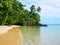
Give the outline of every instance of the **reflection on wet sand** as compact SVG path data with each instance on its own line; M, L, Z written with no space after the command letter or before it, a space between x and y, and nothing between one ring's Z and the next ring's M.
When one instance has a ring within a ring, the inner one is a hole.
M32 26L33 27L22 27L21 29L23 37L23 42L24 44L22 45L40 45L40 27L36 27Z

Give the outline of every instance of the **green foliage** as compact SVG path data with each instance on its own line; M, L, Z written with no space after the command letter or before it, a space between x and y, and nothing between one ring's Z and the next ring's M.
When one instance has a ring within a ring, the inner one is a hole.
M13 25L13 24L18 24L18 25L20 24L20 25L35 25L36 23L39 23L40 20L40 17L39 14L37 12L40 12L41 8L39 6L38 9L36 10L35 5L33 5L30 8L31 11L29 11L24 9L25 5L23 5L21 2L18 2L17 0L0 0L0 25ZM36 12L36 11L38 11Z
M40 12L41 10L40 6L39 8L38 6L37 11Z
M30 7L31 13L33 13L35 12L35 5L33 5Z

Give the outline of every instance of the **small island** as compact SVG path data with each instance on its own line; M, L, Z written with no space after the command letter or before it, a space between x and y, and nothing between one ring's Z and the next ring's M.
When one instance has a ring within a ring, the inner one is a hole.
M4 1L1 0L0 3L1 1L0 6L0 25L14 25L27 26L37 26L38 25L43 26L47 26L45 25L39 24L40 20L40 16L39 13L41 10L41 9L38 5L38 8L35 7L35 5L31 5L30 10L23 8L27 5L21 4L23 3L16 0L11 1L13 0L2 0Z
M38 24L41 26L49 26L46 24Z

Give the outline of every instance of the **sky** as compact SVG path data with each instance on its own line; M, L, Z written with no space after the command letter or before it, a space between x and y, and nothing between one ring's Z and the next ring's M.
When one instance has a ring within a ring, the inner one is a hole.
M41 12L39 13L41 17L41 23L45 23L48 24L46 23L51 24L60 24L60 0L17 0L19 1L26 5L25 9L29 9L32 4L33 6L33 3L36 7L40 6L41 8Z

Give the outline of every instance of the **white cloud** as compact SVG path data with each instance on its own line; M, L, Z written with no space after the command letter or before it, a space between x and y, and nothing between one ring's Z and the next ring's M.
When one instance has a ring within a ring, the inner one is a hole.
M60 0L38 0L37 2L40 6L42 8L41 15L42 16L55 17L60 17Z
M51 17L60 17L60 0L19 0L23 2L27 5L27 7L28 9L30 5L35 4L36 6L40 6L42 9L40 14L42 15L40 16Z

